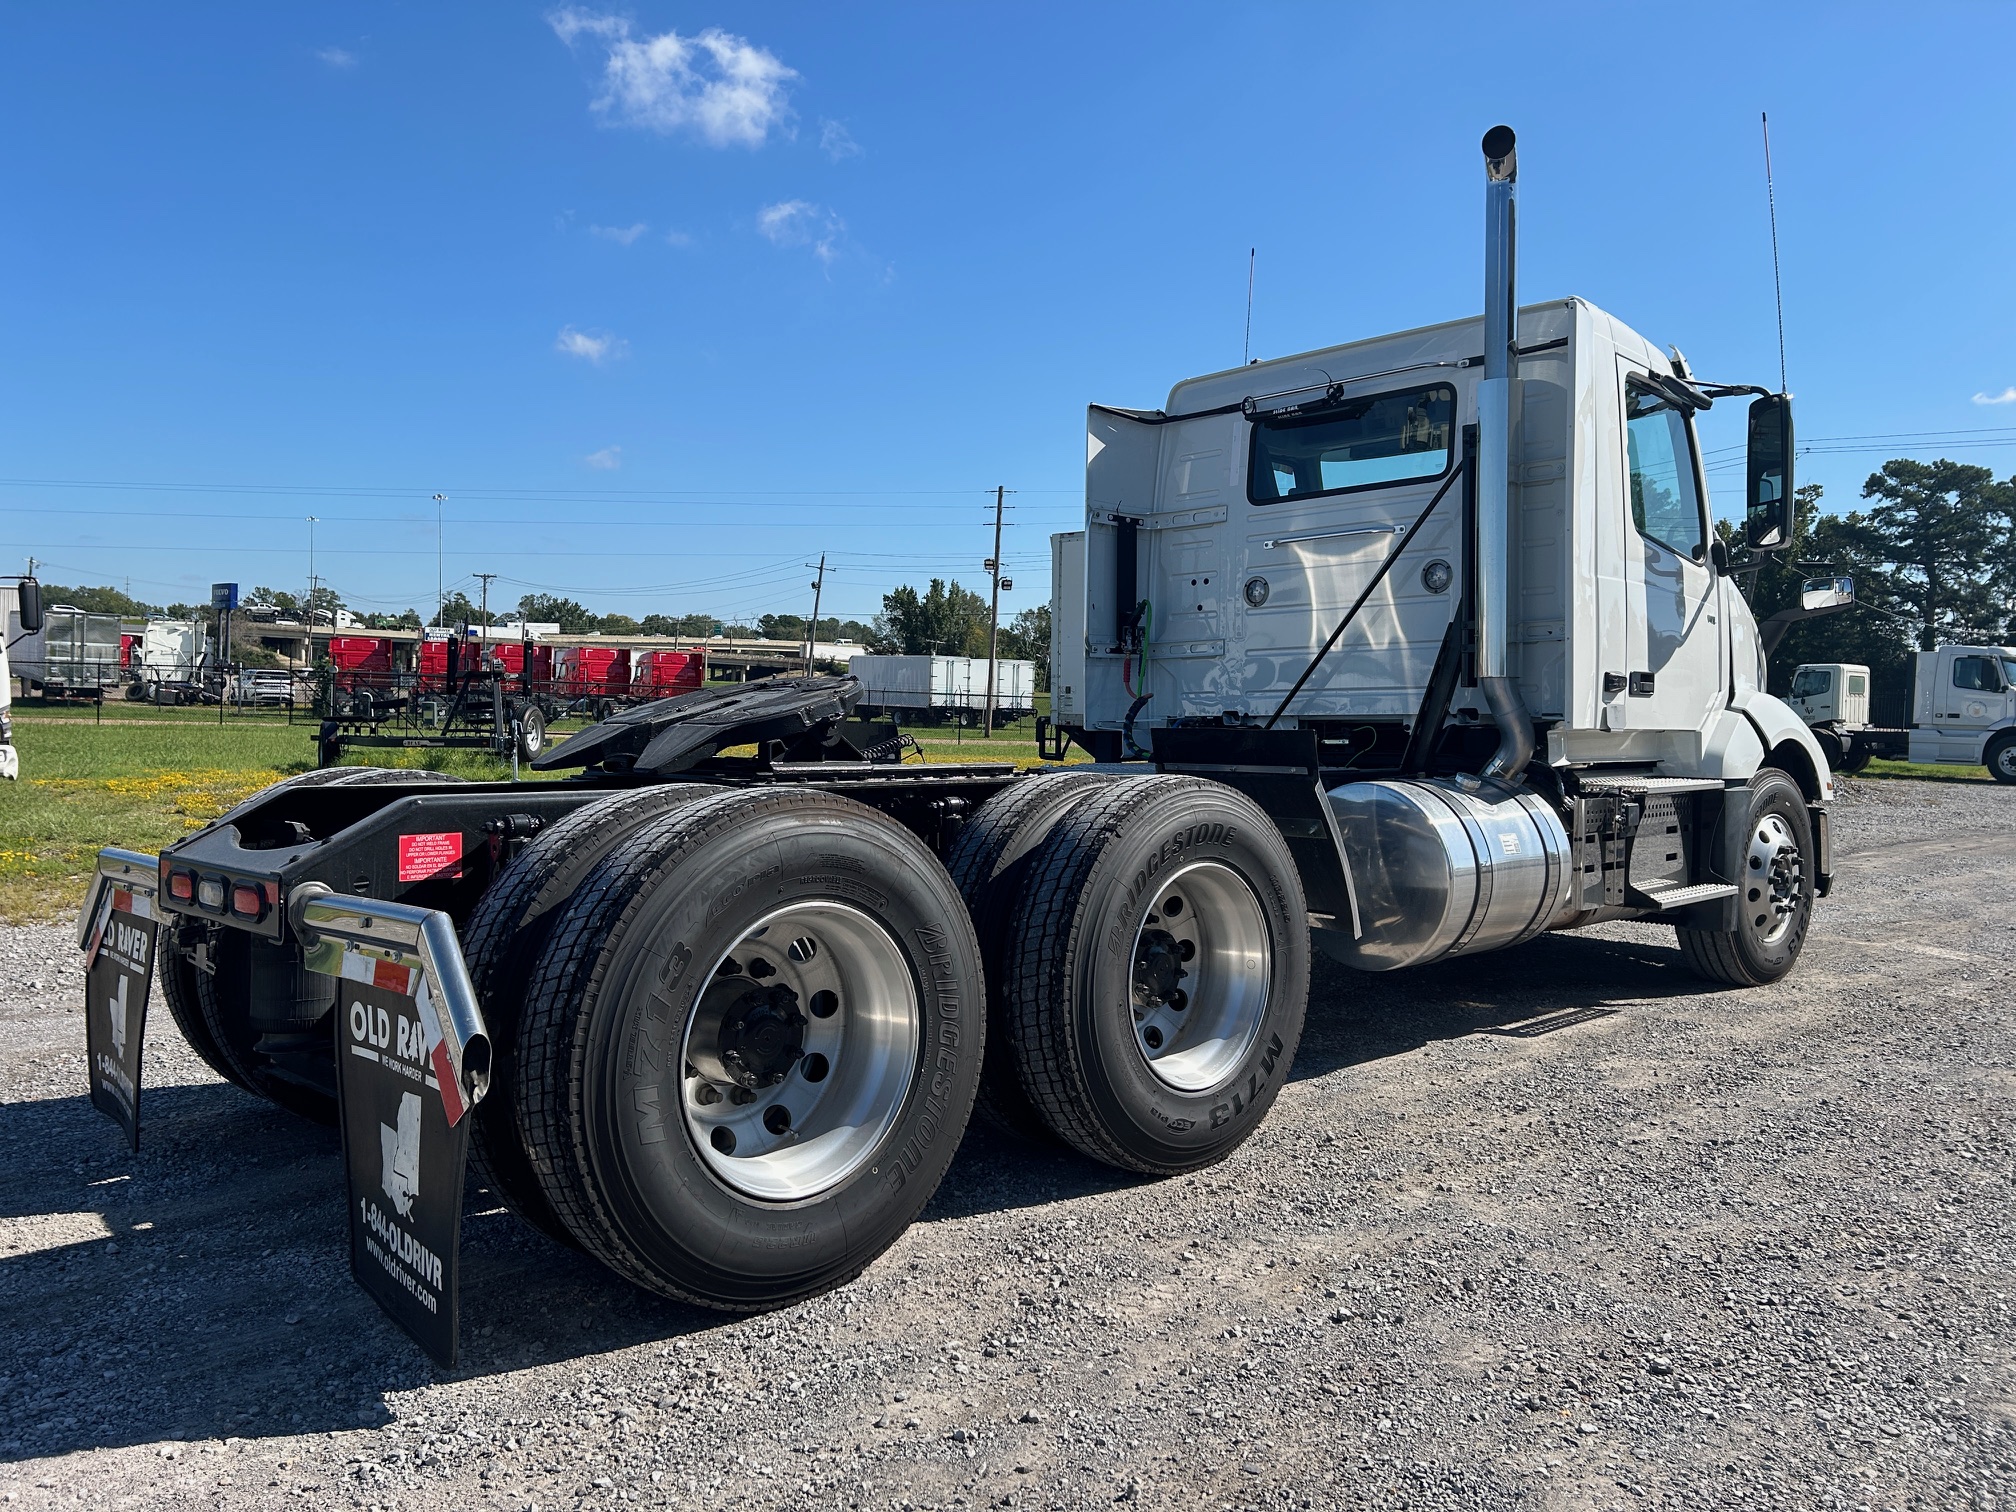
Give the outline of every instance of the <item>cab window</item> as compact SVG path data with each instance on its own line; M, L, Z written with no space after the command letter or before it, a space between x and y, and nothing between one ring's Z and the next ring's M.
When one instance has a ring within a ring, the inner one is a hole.
M1953 667L1953 685L1960 690L1998 693L2003 691L2004 685L1995 658L1984 656L1962 656L1956 658Z
M1831 687L1831 672L1826 669L1809 667L1797 670L1791 685L1790 696L1796 699L1819 697L1828 693Z
M1627 444L1630 502L1633 524L1640 534L1681 555L1700 560L1706 556L1706 536L1686 416L1663 397L1632 385L1627 388Z
M1440 477L1452 468L1456 392L1448 385L1433 385L1425 388L1347 399L1307 413L1261 418L1253 424L1248 483L1248 500L1263 505Z

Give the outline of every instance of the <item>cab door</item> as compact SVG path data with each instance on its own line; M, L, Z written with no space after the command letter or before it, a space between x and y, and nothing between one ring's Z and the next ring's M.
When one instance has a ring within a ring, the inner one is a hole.
M1611 704L1622 707L1624 727L1634 730L1697 730L1726 699L1728 654L1721 613L1723 584L1709 561L1710 528L1690 415L1647 383L1644 367L1619 364L1624 442L1624 572L1627 614L1624 664L1606 647L1604 670L1626 678L1624 696Z

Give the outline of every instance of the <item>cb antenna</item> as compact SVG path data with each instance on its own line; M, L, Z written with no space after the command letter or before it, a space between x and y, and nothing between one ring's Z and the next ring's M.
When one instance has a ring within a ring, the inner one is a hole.
M1249 273L1247 297L1244 342L1242 346L1242 367L1250 362L1250 337L1254 279L1254 266L1258 248L1249 248Z
M1777 311L1778 342L1781 372L1781 393L1787 389L1782 290L1780 271L1778 237L1775 213L1775 186L1773 176L1768 125L1768 113L1760 112L1767 179L1767 201L1769 208L1775 294Z

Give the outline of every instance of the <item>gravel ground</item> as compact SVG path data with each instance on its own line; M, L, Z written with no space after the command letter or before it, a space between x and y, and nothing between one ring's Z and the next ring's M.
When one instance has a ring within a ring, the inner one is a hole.
M346 1277L340 1164L333 1141L209 1077L156 1007L148 1053L145 1150L132 1158L82 1095L81 974L67 924L0 933L0 1366L0 1503L16 1506L696 1507L2016 1507L2011 1155L2016 794L1979 783L1852 782L1834 811L1840 882L1792 979L1759 992L1702 992L1664 930L1624 924L1389 979L1321 965L1296 1076L1256 1139L1212 1172L1156 1183L976 1131L924 1219L856 1284L791 1310L739 1321L655 1301L529 1232L474 1193L465 1233L464 1365L435 1372Z

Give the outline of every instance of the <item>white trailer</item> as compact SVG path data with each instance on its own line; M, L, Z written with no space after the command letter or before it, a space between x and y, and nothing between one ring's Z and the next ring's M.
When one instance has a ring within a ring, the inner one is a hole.
M1878 757L1920 764L1983 766L1996 781L2016 785L2016 647L1987 645L1948 645L1915 654L1909 728L1879 727L1870 724L1868 667L1854 664L1802 664L1795 670L1787 701L1810 727L1835 770L1854 774Z
M121 683L120 653L122 626L118 615L93 613L58 604L44 609L41 629L21 632L12 652L15 675L21 679L24 691L46 696L98 698ZM14 639L14 625L10 620L10 640Z
M988 659L944 656L861 654L849 658L849 672L863 683L861 710L864 714L894 713L944 719L978 718L987 705ZM1035 667L1032 661L1001 659L996 661L995 704L997 721L1024 717L1034 711Z

